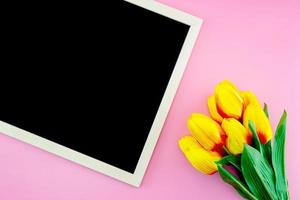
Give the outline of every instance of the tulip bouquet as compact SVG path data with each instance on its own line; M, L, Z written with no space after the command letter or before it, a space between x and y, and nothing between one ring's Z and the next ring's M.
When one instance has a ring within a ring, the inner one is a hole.
M182 137L179 141L179 146L187 159L195 169L205 174L210 175L218 171L223 181L233 186L240 195L246 199L257 200L284 200L289 199L285 169L285 159L284 155L286 127L286 112L284 111L276 130L272 143L272 129L269 120L268 108L266 104L262 107L255 95L249 91L239 91L237 87L227 80L224 80L216 86L214 95L208 97L208 108L210 113L210 117L199 113L192 113L187 122L187 126L192 135Z

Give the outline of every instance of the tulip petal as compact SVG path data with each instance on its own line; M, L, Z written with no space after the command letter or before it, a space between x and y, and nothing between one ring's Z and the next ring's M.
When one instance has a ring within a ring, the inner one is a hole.
M227 135L226 144L227 149L234 155L241 154L245 143L250 143L251 139L251 135L249 133L246 129L240 122L233 118L225 118L222 123L222 127L226 134Z
M233 118L240 119L242 115L243 107L243 99L236 87L231 83L229 81L225 80L218 84L215 89L215 93L217 108L219 112L222 117L229 118Z
M198 113L193 113L189 118L187 124L188 128L192 134L203 147L207 150L218 150L221 154L222 150L222 149L219 148L223 146L224 135L225 136L222 130L220 125L212 119L205 115Z
M208 100L208 107L211 117L215 120L220 123L222 123L223 118L218 112L216 103L215 99L215 95L213 95L209 97Z
M255 104L249 104L246 109L243 116L243 125L245 126L248 131L249 129L249 125L248 123L250 119L254 124L256 128L256 131L260 140L263 144L267 143L272 137L272 130L269 119L267 117L262 108L254 105Z
M252 104L256 106L261 107L261 105L259 101L253 92L249 91L241 91L240 93L243 98L244 102L244 109L250 104Z
M215 173L217 170L217 166L215 162L221 159L221 156L216 152L211 152L204 149L197 141L194 137L190 136L183 136L179 141L179 146L182 151L187 159L194 168L203 173L209 175Z
M221 84L225 84L235 90L239 90L238 89L231 81L225 79L225 80L222 81Z

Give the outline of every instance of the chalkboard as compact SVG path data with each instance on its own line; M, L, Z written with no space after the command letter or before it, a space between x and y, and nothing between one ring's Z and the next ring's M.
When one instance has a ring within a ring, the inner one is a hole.
M40 10L36 12L29 12L22 17L15 17L13 26L8 37L9 42L5 55L8 62L3 63L6 69L0 74L6 78L1 80L0 117L0 131L14 137L83 165L104 173L134 185L138 185L144 172L163 124L184 69L177 66L180 55L185 48L188 55L197 34L191 35L191 45L184 47L193 24L185 23L172 17L177 15L186 17L196 25L195 32L200 28L200 21L196 18L154 2L146 1L118 1L101 5L111 12L104 13L92 6L82 7L75 9L58 9ZM178 67L178 77L173 78L173 84L170 80L172 73L176 74L175 66ZM183 67L187 59L182 56ZM138 163L142 168L137 172ZM144 159L140 157L145 150ZM138 178L134 177L135 173L139 174Z

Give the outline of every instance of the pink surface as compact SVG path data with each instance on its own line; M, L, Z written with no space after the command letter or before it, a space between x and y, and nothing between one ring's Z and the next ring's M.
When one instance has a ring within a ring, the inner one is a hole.
M182 82L175 99L141 187L135 188L35 148L0 134L0 200L70 200L117 199L152 199L158 200L173 199L228 199L232 200L240 198L234 190L222 182L218 175L206 176L195 171L186 161L177 146L177 140L183 135L188 133L186 126L186 120L191 112L202 112L207 113L206 98L213 90L213 86L224 78L228 78L238 85L241 89L252 89L261 100L269 103L272 125L275 126L284 108L288 110L288 120L286 157L286 163L291 199L300 199L300 176L298 172L300 168L299 152L300 140L300 134L298 129L300 108L299 102L300 98L299 88L300 82L300 1L252 1L186 0L160 0L164 3L203 18L205 21Z

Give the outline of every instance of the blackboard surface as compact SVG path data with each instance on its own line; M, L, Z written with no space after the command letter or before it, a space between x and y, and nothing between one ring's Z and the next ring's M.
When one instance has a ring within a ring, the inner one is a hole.
M84 7L77 5L75 10L71 5L67 7L55 6L51 9L36 9L19 12L16 8L8 17L10 21L5 40L6 43L1 75L0 120L107 163L129 172L133 174L163 95L189 29L189 26L124 1L116 1L112 4L103 4L98 10L93 5Z

